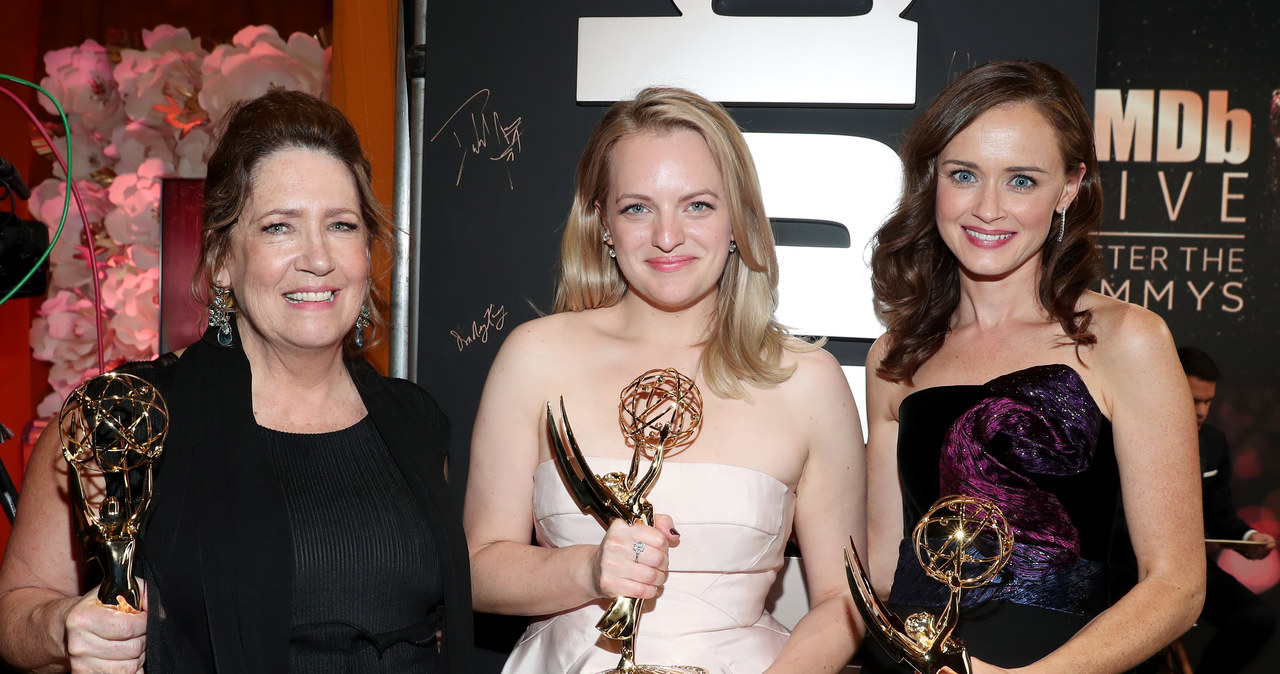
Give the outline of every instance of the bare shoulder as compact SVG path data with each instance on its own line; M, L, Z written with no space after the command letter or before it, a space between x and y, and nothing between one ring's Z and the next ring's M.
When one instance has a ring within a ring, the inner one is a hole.
M1089 291L1081 298L1082 304L1092 312L1093 320L1090 329L1098 339L1091 351L1092 356L1101 364L1123 367L1127 364L1139 364L1172 347L1173 340L1169 330L1162 318L1153 312L1137 305Z
M541 362L556 362L581 349L589 320L583 315L589 312L566 312L539 317L521 324L512 330L503 343L495 361L495 365L509 366L515 364L535 364Z
M1125 410L1157 398L1151 392L1185 388L1185 380L1177 358L1173 337L1163 320L1156 314L1139 306L1093 293L1081 297L1093 314L1093 323L1090 328L1097 338L1096 344L1080 355L1087 365L1086 380L1095 391L1095 398L1114 424Z
M911 389L904 381L893 382L877 373L890 347L891 338L887 333L878 338L869 349L866 361L867 413L869 419L874 418L895 419L899 405Z
M789 388L799 391L808 396L814 393L815 388L828 391L833 387L847 389L847 384L839 362L831 353L821 348L816 348L795 338L790 338L796 341L797 350L786 349L783 353L783 365L795 367L791 377L786 383Z

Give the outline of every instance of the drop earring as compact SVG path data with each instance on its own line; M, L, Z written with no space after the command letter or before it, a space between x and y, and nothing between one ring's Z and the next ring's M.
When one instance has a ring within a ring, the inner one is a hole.
M736 241L731 240L729 244L728 250L731 254L736 252L738 248L736 242Z
M1063 240L1065 232L1065 221L1067 208L1065 205L1061 213L1060 228L1059 233L1057 239L1059 243Z
M217 329L217 339L219 344L224 347L228 347L232 344L233 336L230 324L230 313L231 289L214 281L212 302L208 308L208 322L210 327Z
M609 233L606 229L602 236L602 242L608 249L608 254L610 258L616 258L616 251Z
M364 348L366 344L365 331L371 324L371 312L367 304L362 304L360 313L355 323L355 343L358 348Z

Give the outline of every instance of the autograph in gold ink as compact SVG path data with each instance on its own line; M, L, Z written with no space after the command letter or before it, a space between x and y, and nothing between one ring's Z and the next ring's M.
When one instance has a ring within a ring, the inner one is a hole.
M459 352L476 343L488 343L491 329L498 331L503 330L507 313L504 305L495 306L489 303L480 320L471 322L469 334L464 334L455 329L450 331L450 335L455 339L457 348Z
M486 158L492 162L502 162L508 164L514 162L521 150L522 132L522 117L516 117L513 121L504 124L498 113L488 111L487 107L492 93L486 88L478 91L461 104L431 138L429 142L434 142L448 131L461 151L455 182L455 186L460 184L468 158L473 155ZM507 174L509 189L514 189L509 168Z

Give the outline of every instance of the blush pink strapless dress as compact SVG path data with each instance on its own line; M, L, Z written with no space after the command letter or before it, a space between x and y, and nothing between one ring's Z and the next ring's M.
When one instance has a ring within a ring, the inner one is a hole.
M735 466L667 461L649 498L657 512L671 514L681 535L680 544L670 550L669 576L660 597L646 602L635 646L637 664L698 665L712 674L757 674L773 663L790 633L764 609L765 599L782 564L784 547L792 529L795 495L787 486L766 473ZM555 615L534 620L508 659L503 674L594 673L617 666L619 657L616 643L603 637L594 627L609 602L601 600ZM538 544L549 547L599 543L605 533L596 519L582 513L568 492L553 462L542 463L535 472L534 507ZM627 470L629 461L589 456L590 468L597 473Z

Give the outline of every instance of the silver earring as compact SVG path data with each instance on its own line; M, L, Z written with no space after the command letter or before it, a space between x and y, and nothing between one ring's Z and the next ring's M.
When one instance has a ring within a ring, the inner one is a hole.
M215 280L212 302L208 309L209 316L208 320L209 326L218 329L217 341L223 347L231 346L233 338L230 323L230 305L231 289L220 285Z
M737 251L737 246L736 241L731 240L729 246L728 251L729 249L729 253L733 253Z
M358 348L364 348L366 343L365 330L372 324L370 319L371 311L366 303L361 308L360 313L355 323L355 343Z
M1061 213L1060 228L1059 233L1057 239L1059 243L1063 240L1065 232L1065 220L1067 209L1065 205Z
M613 246L609 246L608 249L608 254L611 258L615 258L616 260L616 252Z
M614 248L610 233L606 229L602 234L602 242L608 249L608 253L611 258L616 258L616 252Z

